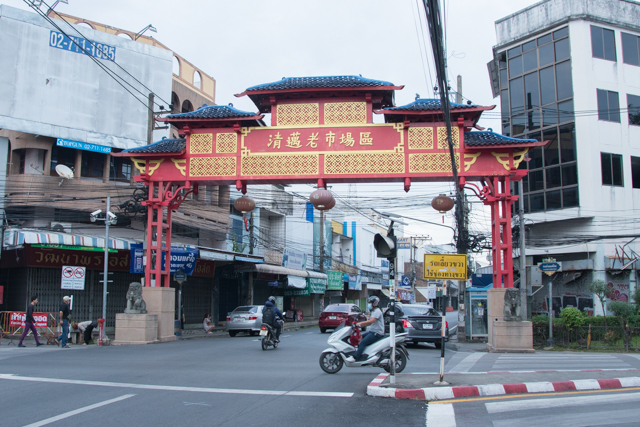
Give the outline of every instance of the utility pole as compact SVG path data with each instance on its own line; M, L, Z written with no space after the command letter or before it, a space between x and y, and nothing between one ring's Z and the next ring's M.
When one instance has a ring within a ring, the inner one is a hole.
M462 78L459 74L457 77L457 84L456 99L456 103L461 104L462 104Z
M463 204L456 203L456 218L462 219L458 223L458 233L457 246L459 254L468 254L468 249L467 245L468 239L468 211L466 194L462 198ZM458 342L464 342L466 339L466 307L464 297L466 290L466 281L458 281L458 323L457 336Z
M254 216L253 212L250 213L249 226L250 230L249 231L249 254L253 254L253 247L254 233L253 224Z
M154 92L149 93L148 100L148 117L147 140L147 144L149 145L153 143L153 131L155 128L155 121L153 108L154 106Z

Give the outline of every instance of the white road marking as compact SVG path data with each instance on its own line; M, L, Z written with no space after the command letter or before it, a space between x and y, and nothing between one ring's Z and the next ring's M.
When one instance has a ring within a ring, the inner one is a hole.
M456 365L448 369L448 372L468 372L478 361L481 358L488 353L476 352L477 353L472 353L467 356Z
M195 405L202 406L210 406L208 407L212 406L203 402L195 403L187 402L183 402L185 406L191 406Z
M455 414L452 403L440 403L436 404L430 402L427 407L426 420L426 427L456 427Z
M254 395L291 396L326 397L353 397L354 393L340 392L289 391L266 390L231 389L191 387L175 386L151 385L128 383L107 382L63 379L19 376L11 374L0 374L0 380L28 381L33 382L68 384L109 387L170 391L182 391L204 393L237 394Z
M37 427L46 425L84 412L114 403L120 401L127 399L136 395L132 394L128 394L116 398L101 402L81 408L68 412L34 423L30 424L24 427Z
M631 402L640 401L640 393L617 393L607 395L603 394L593 395L584 395L573 397L561 397L545 398L528 400L505 401L485 403L486 409L488 413L497 413L537 409L555 408L571 406L588 406L590 403L599 405L608 403L617 404L623 402Z

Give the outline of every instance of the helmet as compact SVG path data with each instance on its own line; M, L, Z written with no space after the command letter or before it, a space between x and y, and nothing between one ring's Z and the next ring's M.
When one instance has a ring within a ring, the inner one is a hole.
M267 301L269 301L275 304L276 302L276 300L274 296L270 296Z
M376 296L372 296L367 299L367 302L372 304L372 306L376 307L379 305L380 299Z

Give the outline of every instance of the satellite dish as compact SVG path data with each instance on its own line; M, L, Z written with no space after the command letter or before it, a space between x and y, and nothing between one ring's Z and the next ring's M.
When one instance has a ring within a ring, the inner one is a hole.
M60 177L67 179L73 179L74 175L73 171L68 167L62 164L60 164L55 167L55 171L57 172ZM61 185L64 180L64 179L60 181L59 186Z
M55 169L59 176L60 176L67 179L73 179L74 175L73 171L68 167L62 164L60 164L55 167Z

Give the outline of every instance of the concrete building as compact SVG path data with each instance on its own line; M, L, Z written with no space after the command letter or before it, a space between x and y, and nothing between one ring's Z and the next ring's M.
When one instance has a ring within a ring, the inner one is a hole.
M548 281L534 266L549 256L563 263L563 271L553 276L553 308L557 315L564 306L593 309L594 297L587 290L588 284L597 279L604 280L613 290L612 300L628 301L637 282L640 224L636 221L640 210L640 81L640 3L626 0L544 0L495 22L497 45L493 48L494 58L489 65L494 96L500 96L503 134L519 138L531 138L550 141L546 147L531 150L521 166L529 169L522 196L527 230L526 243L526 260L531 272L528 282L534 314L547 311L546 288L537 293ZM602 314L596 302L595 312Z

